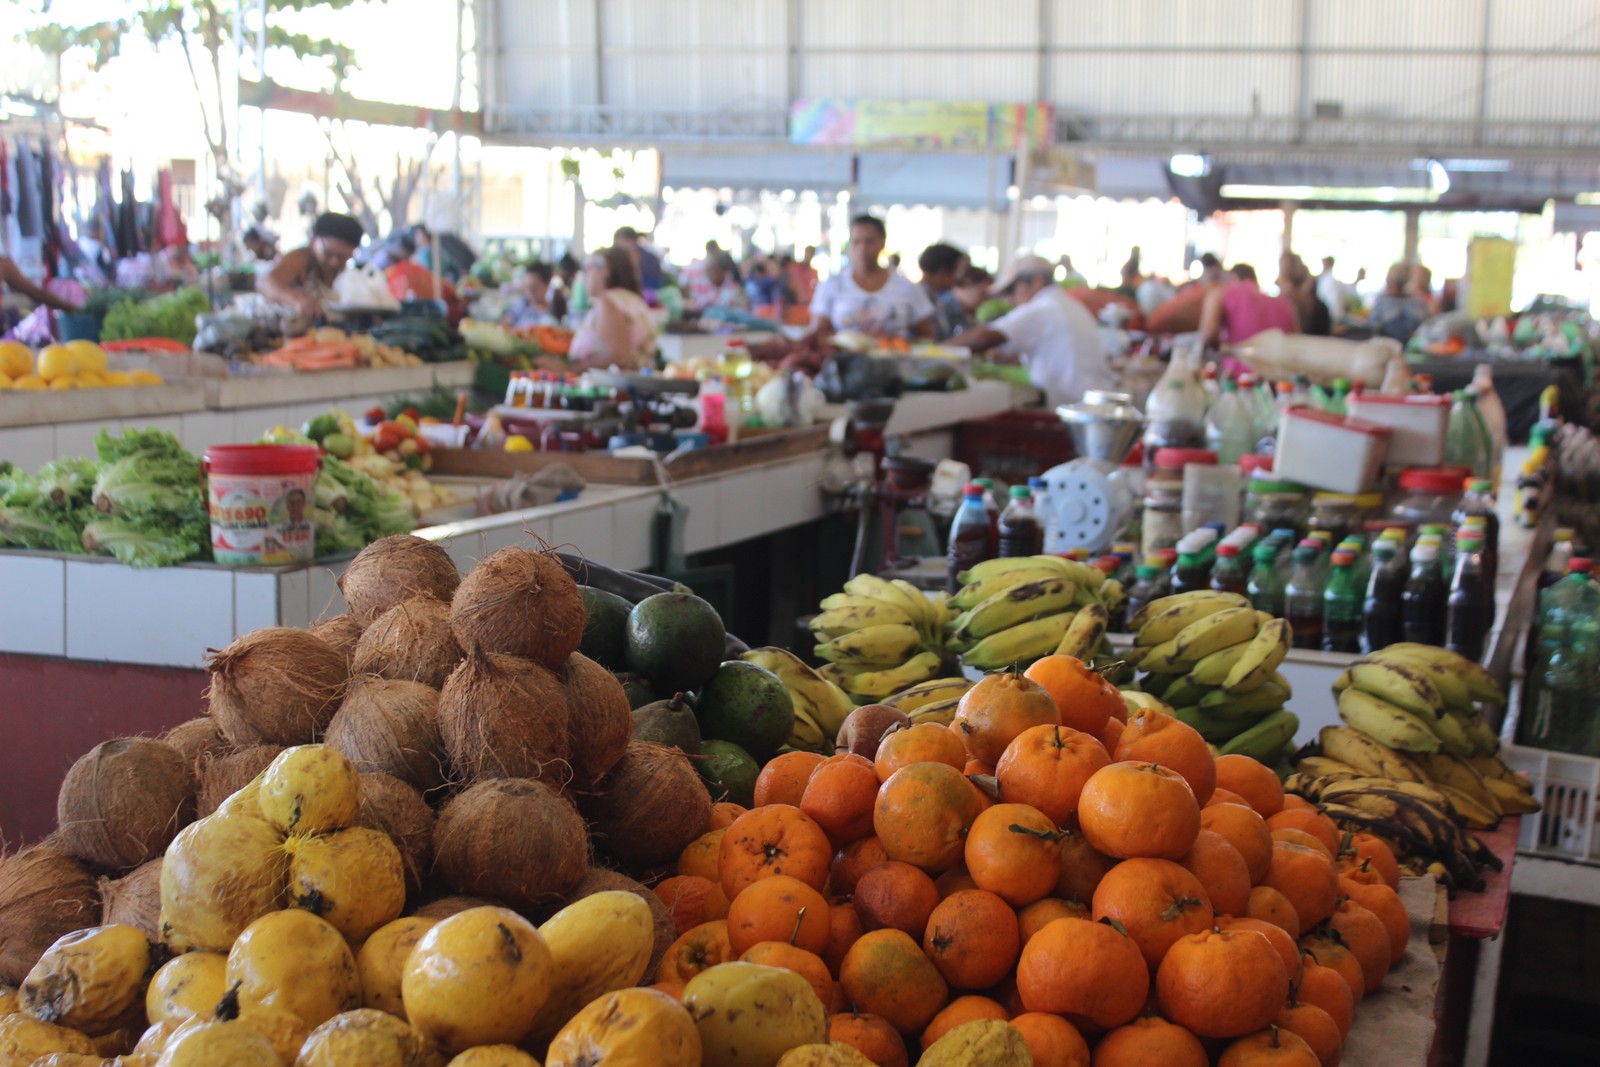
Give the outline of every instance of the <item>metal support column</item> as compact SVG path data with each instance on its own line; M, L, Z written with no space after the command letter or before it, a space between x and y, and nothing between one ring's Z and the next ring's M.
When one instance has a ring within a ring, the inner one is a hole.
M1420 242L1420 216L1421 212L1419 208L1408 208L1405 213L1404 259L1409 262L1417 261Z
M1481 145L1483 141L1484 126L1486 121L1490 78L1490 42L1492 30L1493 0L1482 0L1483 11L1479 45L1478 82L1478 95L1472 141L1473 145Z

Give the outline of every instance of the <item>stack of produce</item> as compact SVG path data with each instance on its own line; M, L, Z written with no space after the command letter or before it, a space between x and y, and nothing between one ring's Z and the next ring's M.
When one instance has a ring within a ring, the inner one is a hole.
M210 534L199 460L182 448L174 434L158 430L129 430L118 437L102 429L95 438L98 462L85 459L60 459L47 464L32 476L14 470L0 478L0 546L110 555L133 567L165 566L210 556Z
M1480 666L1448 650L1417 644L1397 644L1353 664L1335 683L1340 714L1347 726L1323 728L1316 743L1306 749L1286 784L1290 789L1314 801L1341 826L1370 832L1385 839L1411 870L1428 869L1456 888L1482 888L1482 868L1500 869L1500 861L1470 831L1494 829L1504 815L1533 813L1540 809L1526 782L1498 758L1498 738L1482 719L1477 703L1504 704L1503 691Z
M349 334L335 327L319 327L301 336L286 340L278 349L255 356L253 362L259 365L284 367L303 372L362 367L399 367L419 365L424 361L407 350L384 343L367 334Z
M106 313L101 328L101 340L106 341L137 340L149 338L165 338L187 346L194 342L198 331L197 317L211 310L210 298L204 290L194 286L147 298L124 290L125 298L112 305Z
M946 647L959 652L964 665L982 670L1023 666L1050 654L1112 659L1105 634L1111 611L1125 599L1120 582L1106 578L1103 572L1084 563L1049 555L988 560L959 575L962 588L950 601L959 612L946 626Z
M146 386L163 384L163 377L149 370L108 370L106 351L92 341L76 340L62 344L52 344L41 348L36 358L26 345L16 341L0 341L0 389L32 390Z
M1140 689L1160 698L1174 716L1194 728L1224 754L1244 754L1270 764L1282 764L1285 774L1292 761L1299 718L1284 706L1293 695L1290 684L1277 670L1292 646L1288 622L1251 608L1247 598L1229 592L1193 591L1156 600L1132 618L1128 627L1135 633L1135 646L1127 656L1145 672Z
M680 935L655 972L656 987L693 1001L696 982L734 963L776 964L800 973L829 1008L828 1040L855 1048L874 1064L940 1063L1160 1065L1177 1067L1266 1062L1308 1066L1337 1063L1358 999L1375 990L1407 951L1411 921L1397 893L1399 866L1384 843L1364 833L1346 835L1253 758L1214 755L1196 730L1151 708L1131 707L1103 676L1077 657L1047 655L1022 674L992 673L965 692L951 725L916 723L883 706L858 707L847 724L847 750L830 757L800 751L779 755L761 770L752 809L690 844L656 892L670 904ZM967 1042L968 1058L946 1060L952 1042Z
M440 318L428 316L397 316L374 325L370 332L375 341L402 350L427 363L455 361L466 359L466 348L461 335Z
M821 612L812 618L809 626L818 639L813 654L828 663L820 673L862 703L885 697L911 685L937 677L944 671L945 659L942 649L945 627L952 616L944 593L931 599L902 579L888 581L871 574L859 574L845 583L843 592L824 598Z
M420 414L403 411L390 420L380 407L367 413L375 425L372 434L364 434L349 415L341 409L332 409L307 421L301 428L300 436L319 446L325 453L347 462L350 467L405 497L418 517L427 510L452 503L455 495L427 479L424 473L432 467L432 446L419 432ZM268 432L266 439L276 441L296 440L294 432L282 426Z

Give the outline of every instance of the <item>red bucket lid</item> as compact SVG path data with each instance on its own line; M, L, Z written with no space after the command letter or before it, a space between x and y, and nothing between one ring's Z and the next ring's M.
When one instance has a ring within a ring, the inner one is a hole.
M1402 489L1427 493L1448 494L1459 494L1464 487L1459 467L1445 467L1441 468L1411 468L1402 472L1397 481Z
M321 464L321 451L316 445L274 444L237 444L212 446L205 449L204 460L206 471L221 474L270 475L315 473Z

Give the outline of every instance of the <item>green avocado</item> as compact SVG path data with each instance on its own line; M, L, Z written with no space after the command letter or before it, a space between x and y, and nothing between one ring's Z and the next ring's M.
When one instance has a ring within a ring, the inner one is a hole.
M629 671L647 678L662 693L698 691L716 671L723 657L726 639L724 622L714 608L701 598L685 592L665 592L648 597L633 607L628 617L626 635L626 666Z
M788 740L794 729L794 711L792 698L783 683L775 674L755 664L739 660L731 660L721 664L701 692L698 712L703 735L733 741L759 760L769 759Z
M630 708L635 710L663 699L651 686L647 680L625 672L616 672L615 676L622 685L630 704Z
M579 649L581 653L610 670L621 670L625 665L627 620L633 607L627 600L607 591L584 585L579 587L585 610L584 630Z
M748 808L753 805L753 793L760 766L754 758L738 744L723 740L703 741L701 756L695 763L714 801L726 800Z
M633 711L633 738L677 748L692 756L701 754L702 745L700 730L693 708L681 693L668 700L655 701Z

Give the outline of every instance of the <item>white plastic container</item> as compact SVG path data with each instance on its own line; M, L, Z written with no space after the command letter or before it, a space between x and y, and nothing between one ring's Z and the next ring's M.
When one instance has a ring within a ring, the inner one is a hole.
M1600 828L1596 824L1597 804L1600 800L1600 759L1515 745L1503 745L1500 754L1507 766L1527 776L1534 795L1544 805L1541 813L1523 816L1518 847L1520 851L1556 856L1590 864L1600 864Z
M1353 494L1366 492L1377 486L1387 455L1392 431L1390 427L1332 414L1306 406L1297 406L1285 410L1280 417L1273 478L1329 491Z
M1396 467L1435 467L1443 463L1451 399L1447 396L1428 394L1423 395L1393 396L1364 393L1350 396L1348 406L1350 415L1364 421L1393 428L1387 462Z

